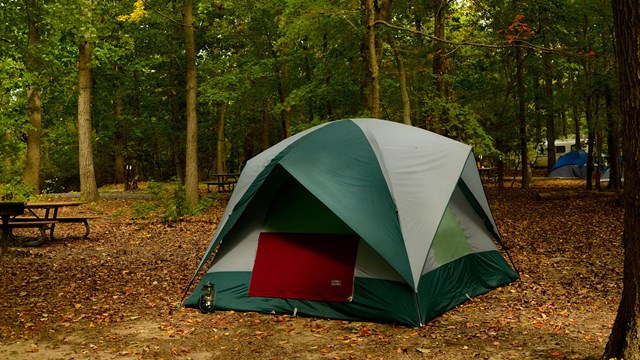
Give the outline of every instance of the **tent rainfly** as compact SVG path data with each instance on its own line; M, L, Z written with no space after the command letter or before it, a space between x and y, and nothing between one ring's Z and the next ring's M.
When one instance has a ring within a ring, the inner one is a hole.
M573 150L560 157L554 165L547 177L558 178L585 178L587 173L587 153L581 150Z
M215 255L208 270L183 305L198 308L200 291L205 284L215 285L215 310L226 310L292 313L328 318L385 322L419 326L475 296L516 280L518 276L505 260L493 240L502 243L487 201L471 147L421 129L388 121L373 119L347 119L319 125L284 140L248 161L210 243L187 289L191 287L200 269Z

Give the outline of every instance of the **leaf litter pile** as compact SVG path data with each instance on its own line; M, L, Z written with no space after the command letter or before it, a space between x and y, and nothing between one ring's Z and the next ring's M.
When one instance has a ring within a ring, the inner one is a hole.
M108 199L64 211L102 216L92 222L90 239L67 238L48 242L37 248L13 247L0 260L2 269L0 301L0 358L27 359L458 359L575 359L598 358L605 346L620 298L623 257L621 245L623 210L610 196L570 196L564 199L536 201L536 192L563 192L584 193L582 181L535 181L531 190L486 188L487 193L497 224L521 276L520 280L473 299L419 328L364 322L352 322L287 315L232 312L217 312L205 315L196 310L176 307L213 233L226 201L223 196L208 212L167 225L153 216L139 217L131 210L153 200L127 199ZM78 231L70 226L57 235Z

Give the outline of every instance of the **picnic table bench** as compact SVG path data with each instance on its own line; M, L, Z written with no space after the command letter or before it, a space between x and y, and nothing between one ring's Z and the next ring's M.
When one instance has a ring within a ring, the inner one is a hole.
M99 218L99 216L75 216L61 217L57 215L60 208L71 206L77 206L84 203L76 201L74 202L40 202L22 203L22 210L16 210L6 217L6 225L5 222L5 216L3 216L3 244L10 238L16 239L13 233L13 229L24 228L32 228L40 230L40 235L34 240L24 243L27 246L38 246L43 244L47 238L47 231L49 231L49 238L55 241L54 231L58 223L76 223L84 225L85 231L81 238L88 238L90 231L89 220ZM15 203L0 203L0 209L2 209L4 204L17 204Z
M210 187L213 186L215 187L217 192L232 192L234 189L240 175L236 173L230 173L228 174L212 174L211 180L203 181L207 186L207 191L209 192L211 191Z

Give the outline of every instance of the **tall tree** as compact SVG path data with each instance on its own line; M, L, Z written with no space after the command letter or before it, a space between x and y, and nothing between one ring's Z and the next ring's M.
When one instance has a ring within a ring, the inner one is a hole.
M623 151L625 164L624 219L623 245L625 256L624 261L622 297L609 339L602 357L604 359L616 358L630 360L640 359L640 184L640 81L638 75L640 71L640 4L638 0L618 0L612 2L616 40L616 49L619 77L620 99L620 108L622 117L623 139Z
M554 102L553 79L553 69L551 55L549 51L545 51L543 55L544 69L544 76L545 110L546 130L548 149L548 164L547 169L549 173L555 164L556 160L556 153L554 144L556 139ZM545 48L550 50L549 40L545 37Z
M92 17L92 4L91 0L83 0L82 4L83 16L83 20L87 25L82 32L79 47L78 74L78 132L79 154L80 190L82 199L89 201L93 201L99 198L95 174L93 153L91 115L92 104L91 102L92 68L91 60L92 56L92 35L89 29Z
M225 123L226 121L225 116L226 108L226 104L223 103L219 105L219 117L217 130L216 165L216 173L226 173L227 170L225 161L226 157L225 130Z
M197 104L196 49L194 30L193 11L193 0L184 0L183 15L183 21L185 48L186 76L186 117L187 125L186 148L185 181L186 200L188 205L192 208L196 206L199 202L198 180L198 129Z
M125 136L126 132L125 123L123 117L123 108L122 89L119 78L114 83L114 98L113 102L115 126L114 141L114 178L115 182L121 184L125 183ZM122 71L120 65L115 65L114 70L115 74L120 74Z
M376 33L375 29L376 13L374 2L374 0L367 0L366 4L367 22L367 38L369 65L371 77L371 116L374 118L380 118L380 95L379 72L378 58L376 48Z
M42 116L42 93L36 81L33 81L27 91L27 103L30 126L27 132L27 149L25 166L23 174L23 181L26 185L30 185L39 194L40 178L41 150ZM40 39L39 28L39 22L37 18L38 13L36 0L28 0L26 4L28 27L27 66L27 70L33 74L32 78L37 79L38 65L38 43Z
M515 47L516 59L516 81L518 109L517 114L519 129L520 151L521 172L522 182L521 184L522 188L527 189L530 187L531 173L529 167L528 157L529 157L526 114L526 101L525 97L526 93L525 86L524 62L525 62L524 50L519 41L518 40Z

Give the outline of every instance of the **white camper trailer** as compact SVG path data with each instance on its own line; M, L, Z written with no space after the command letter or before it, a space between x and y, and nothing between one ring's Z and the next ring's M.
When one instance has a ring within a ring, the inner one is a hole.
M557 160L562 156L572 151L577 149L575 145L575 136L571 136L567 138L559 139L555 140L554 144L555 148L555 156ZM542 142L544 143L539 143L536 147L534 167L538 168L542 168L547 167L548 163L548 145L547 141ZM585 150L587 146L582 146L581 150Z

